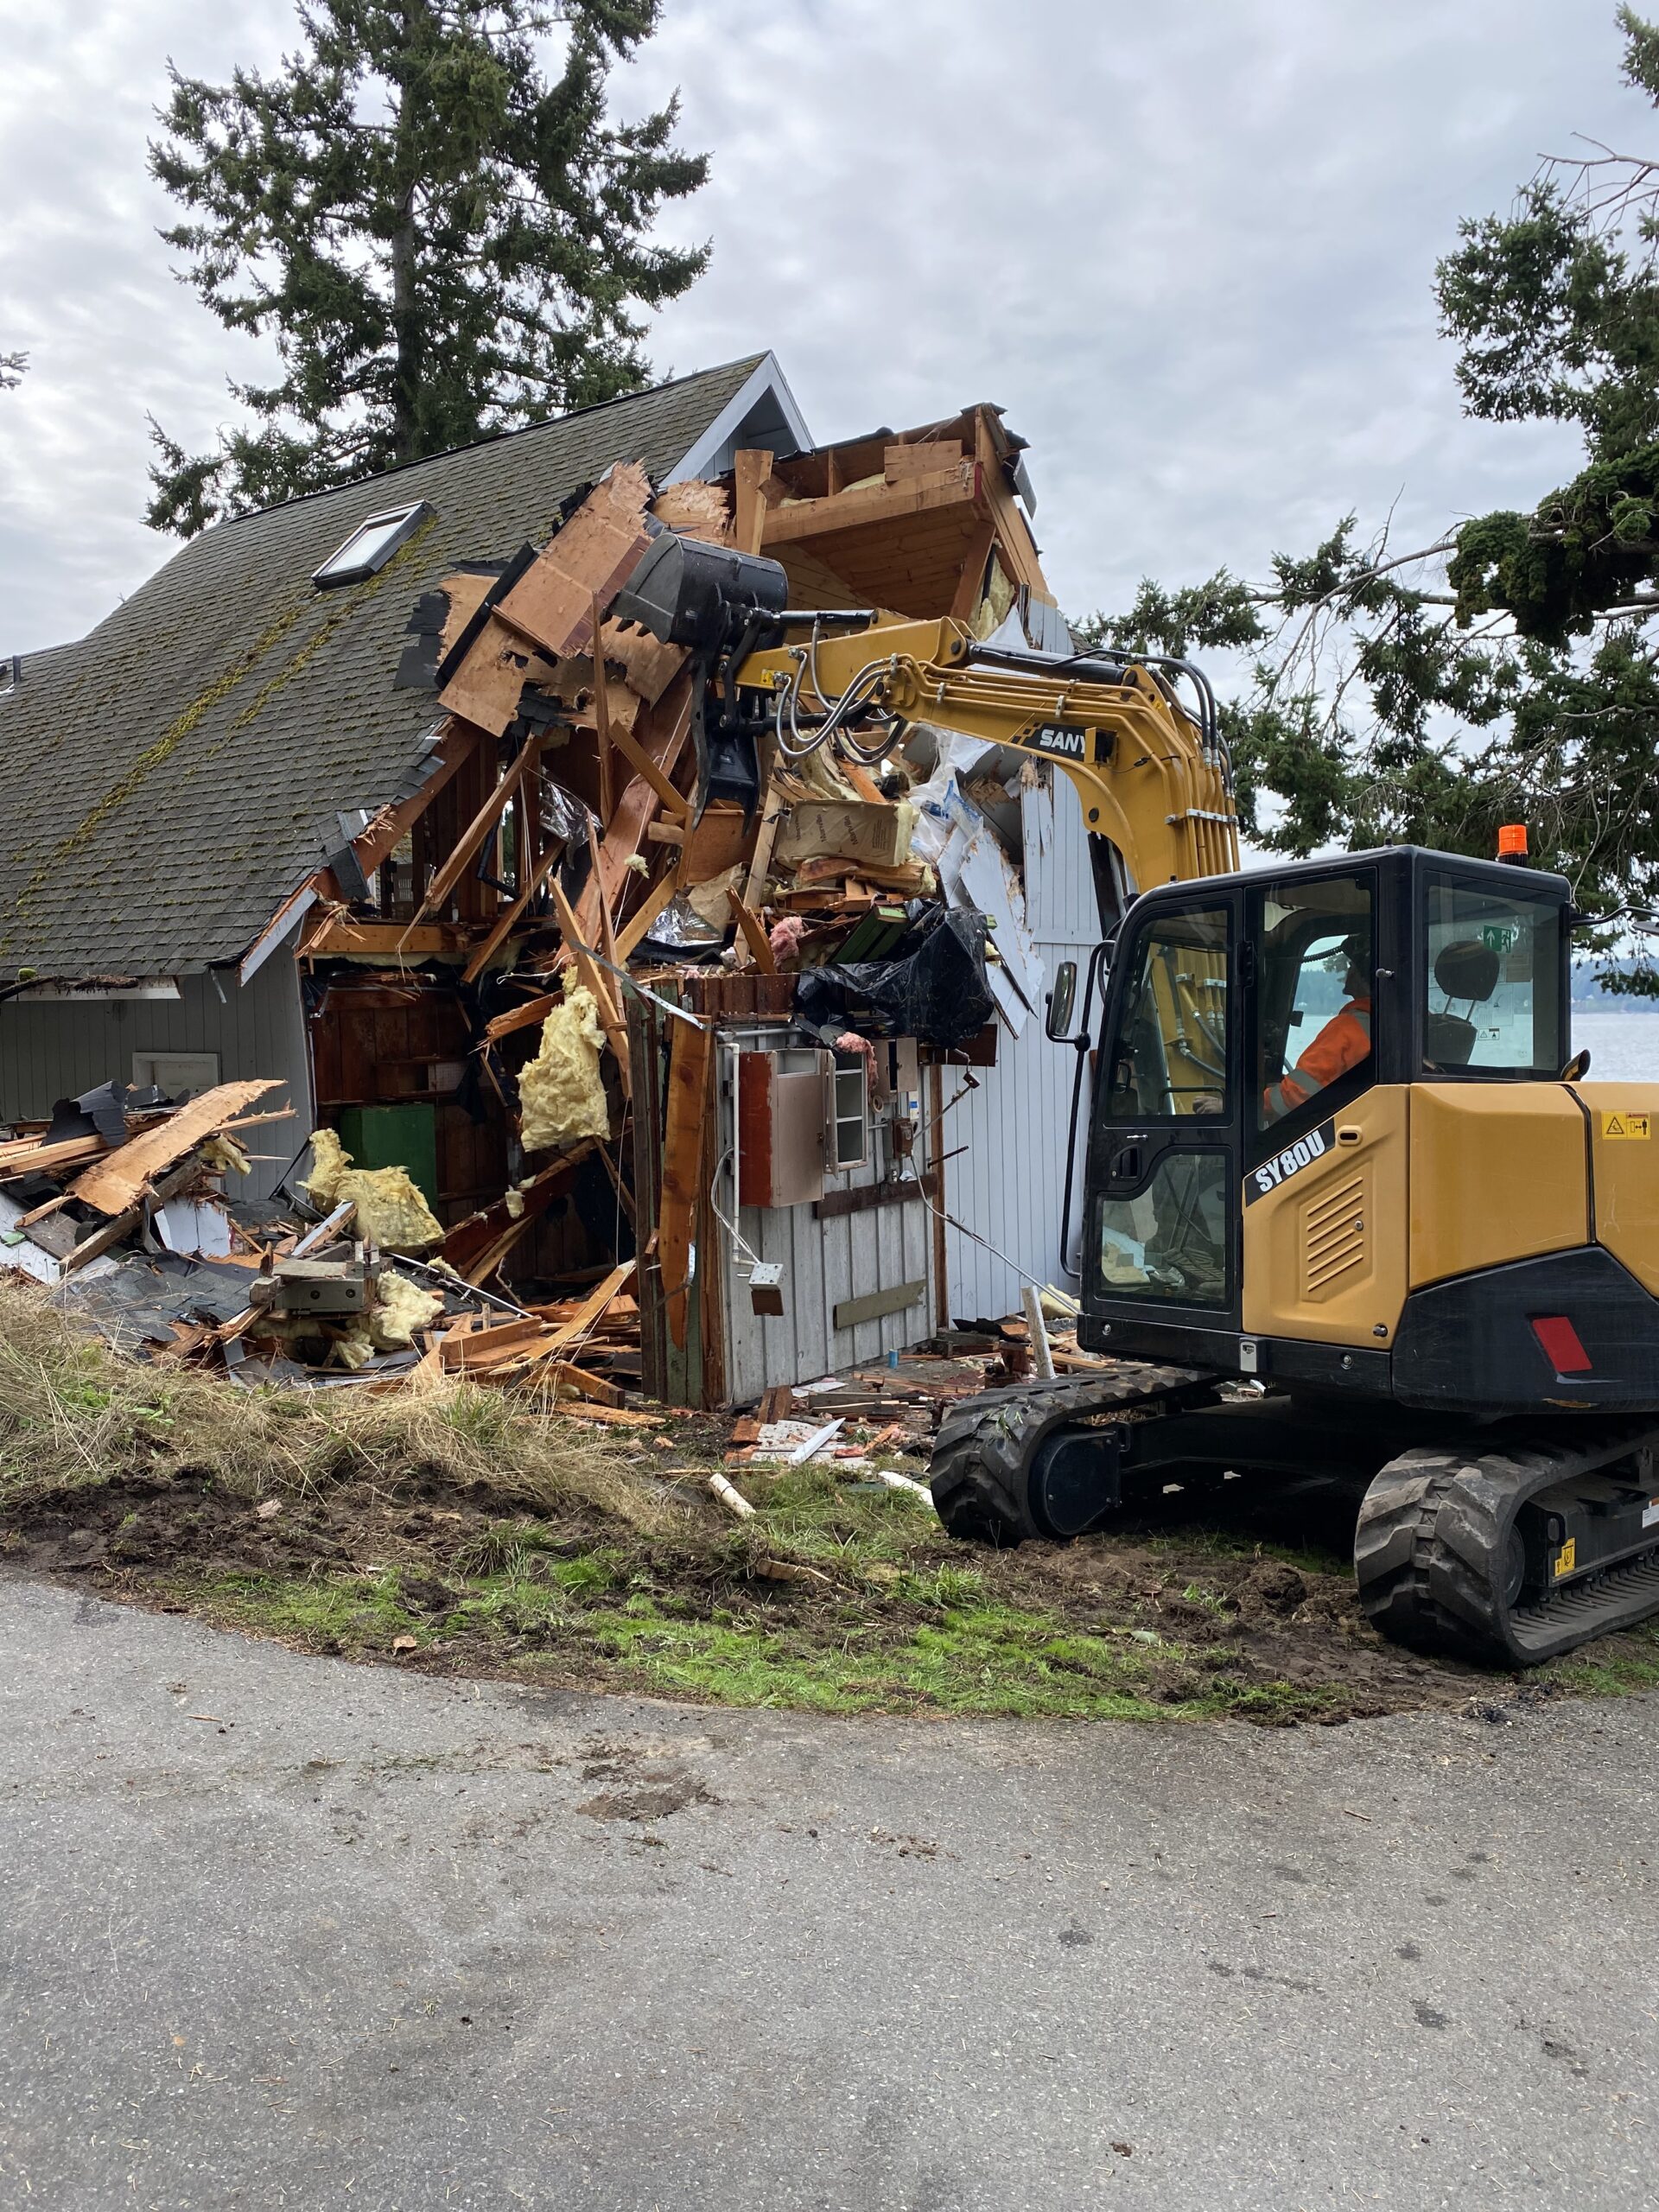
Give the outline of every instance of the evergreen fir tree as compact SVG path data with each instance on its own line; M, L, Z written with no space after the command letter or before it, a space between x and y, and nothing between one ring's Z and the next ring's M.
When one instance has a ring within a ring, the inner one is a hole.
M661 0L301 0L302 46L270 77L240 70L218 87L171 72L172 91L149 168L188 213L162 236L188 257L187 280L229 329L274 334L284 372L277 384L232 385L252 420L222 435L214 452L193 457L156 425L151 525L188 537L219 515L324 487L639 387L649 377L639 313L681 295L706 265L708 247L680 250L652 241L658 210L704 182L708 160L675 147L677 100L631 124L607 120L607 74L658 28ZM544 76L537 41L563 28L568 41L561 72Z
M1597 150L1587 158L1545 163L1506 216L1469 220L1437 272L1437 293L1467 412L1493 420L1566 420L1584 432L1586 467L1526 512L1496 512L1449 528L1431 544L1401 551L1382 530L1363 542L1352 514L1307 556L1275 555L1270 577L1254 586L1222 569L1203 584L1173 591L1148 580L1128 613L1084 626L1090 639L1180 653L1230 649L1249 657L1254 681L1224 712L1248 829L1268 848L1303 856L1325 847L1410 842L1490 856L1500 822L1527 822L1535 857L1570 875L1580 905L1603 923L1591 946L1638 953L1635 971L1603 969L1610 988L1659 996L1659 159ZM1624 7L1624 77L1659 105L1659 29Z

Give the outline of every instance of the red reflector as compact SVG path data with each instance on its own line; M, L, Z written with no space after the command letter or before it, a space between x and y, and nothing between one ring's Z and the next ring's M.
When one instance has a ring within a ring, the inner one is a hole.
M1570 1319L1564 1315L1533 1317L1529 1324L1543 1351L1558 1375L1582 1374L1590 1371L1592 1365Z

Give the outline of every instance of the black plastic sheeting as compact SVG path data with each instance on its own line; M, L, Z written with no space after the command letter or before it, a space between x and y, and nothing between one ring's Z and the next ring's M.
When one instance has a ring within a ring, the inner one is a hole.
M795 1002L798 1016L831 1042L835 1034L849 1028L865 1035L905 1036L942 1047L956 1047L982 1030L994 1017L995 1006L983 974L988 927L983 916L968 912L938 912L900 941L893 957L880 962L823 966L804 971L798 979Z

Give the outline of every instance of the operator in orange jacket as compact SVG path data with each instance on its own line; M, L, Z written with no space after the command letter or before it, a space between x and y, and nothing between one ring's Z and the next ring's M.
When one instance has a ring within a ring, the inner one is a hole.
M1291 1069L1263 1089L1263 1126L1280 1121L1364 1059L1373 1048L1369 943L1363 936L1355 935L1345 939L1341 949L1349 963L1343 986L1348 1002L1323 1027Z

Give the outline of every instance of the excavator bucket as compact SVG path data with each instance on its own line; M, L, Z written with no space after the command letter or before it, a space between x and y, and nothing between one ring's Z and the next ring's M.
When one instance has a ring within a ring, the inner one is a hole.
M639 625L663 643L690 648L701 677L694 708L693 731L698 772L696 816L714 799L737 801L751 817L760 802L760 776L757 738L760 724L740 700L731 675L750 652L775 639L789 588L785 572L772 561L665 531L657 537L615 599L611 612L618 623Z

